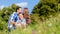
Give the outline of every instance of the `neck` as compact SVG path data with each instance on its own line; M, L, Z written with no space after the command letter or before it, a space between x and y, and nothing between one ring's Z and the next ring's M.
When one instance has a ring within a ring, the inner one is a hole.
M22 19L24 18L20 18L18 19Z
M17 14L19 14L18 11Z

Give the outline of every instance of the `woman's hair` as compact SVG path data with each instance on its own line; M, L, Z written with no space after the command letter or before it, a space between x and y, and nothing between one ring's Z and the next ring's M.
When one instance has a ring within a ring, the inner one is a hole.
M23 9L27 9L29 8L25 8Z

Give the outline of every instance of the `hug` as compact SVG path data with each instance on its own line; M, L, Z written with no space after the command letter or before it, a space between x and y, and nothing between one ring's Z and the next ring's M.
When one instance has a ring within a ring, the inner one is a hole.
M22 28L22 27L27 28L25 27L31 23L29 22L31 22L29 13L28 8L24 8L23 12L22 9L22 7L17 6L16 11L12 13L9 17L8 24L8 30L11 32L12 29L16 29L17 27Z

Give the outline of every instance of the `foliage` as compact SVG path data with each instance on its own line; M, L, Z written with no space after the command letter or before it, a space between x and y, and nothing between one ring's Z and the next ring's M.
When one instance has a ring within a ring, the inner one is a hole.
M25 29L23 28L23 29L18 29L18 28L16 30L13 30L11 33L11 34L20 34L21 33L21 34L32 34L33 30L35 30L37 34L60 34L60 14L59 14L60 13L60 4L59 3L60 0L57 1L57 0L40 0L40 2L37 5L36 4L34 8L30 17L31 17L31 24L27 27L27 29ZM16 5L15 4L12 4L11 6L8 7L5 7L3 9L0 9L0 29L1 31L0 31L0 34L7 34L6 29L7 29L7 22L10 15L10 14L12 14L13 12L16 11ZM50 18L49 17L50 17ZM49 18L49 19L48 19Z
M55 15L58 11L58 1L56 0L40 0L40 2L36 5L35 6L32 12L34 15L36 13L40 15L41 16L47 17L47 16L51 15Z
M48 19L45 19L47 20L42 22L37 19L39 18L34 19L37 20L35 22L39 23L34 25L33 24L29 25L25 30L25 28L21 29L17 28L16 30L11 30L13 31L9 33L12 34L32 34L33 31L36 31L37 34L60 34L60 15L59 13L56 17L52 17ZM6 34L8 32L2 31L4 32L0 32L2 34ZM36 15L31 17L36 18L34 17L38 15L35 14L33 15Z
M0 10L0 30L2 30L7 29L7 25L10 14L12 14L15 10L16 12L16 6L17 5L13 4L12 5L8 7L4 7L4 8Z

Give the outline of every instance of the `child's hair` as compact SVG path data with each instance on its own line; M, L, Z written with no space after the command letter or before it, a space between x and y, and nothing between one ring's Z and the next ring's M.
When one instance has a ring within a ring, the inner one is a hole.
M21 12L17 15L22 14Z

